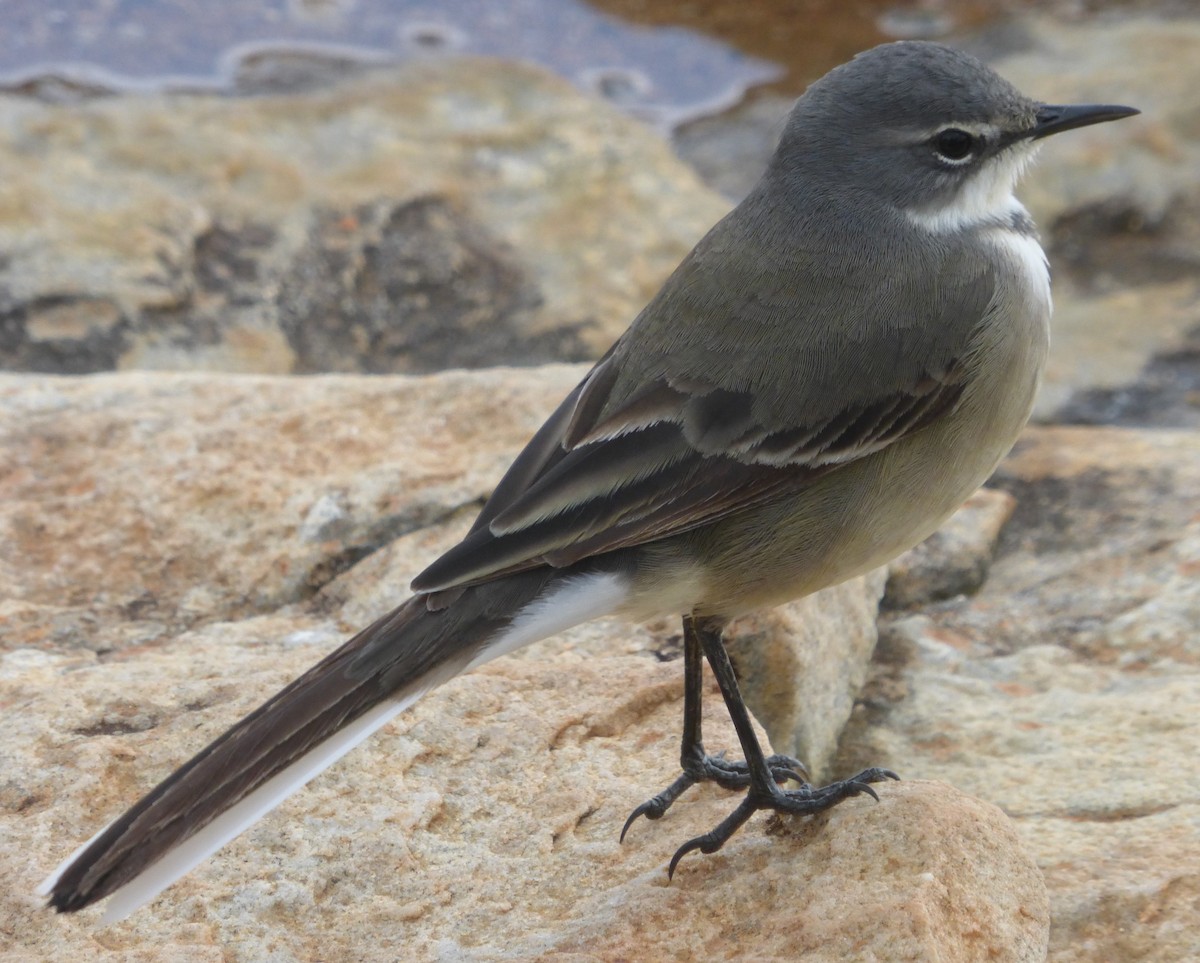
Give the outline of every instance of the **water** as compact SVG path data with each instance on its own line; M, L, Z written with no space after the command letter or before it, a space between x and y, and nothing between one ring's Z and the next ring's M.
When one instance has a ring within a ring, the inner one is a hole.
M574 0L260 0L256 4L229 0L6 0L0 39L0 87L46 99L73 99L141 89L208 90L236 93L301 88L365 66L454 53L493 55L539 63L657 126L668 128L735 103L748 88L780 76L781 68L687 27L635 25Z

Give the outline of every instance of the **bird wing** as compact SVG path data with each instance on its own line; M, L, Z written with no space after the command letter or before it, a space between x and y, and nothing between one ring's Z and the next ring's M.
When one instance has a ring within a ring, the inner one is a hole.
M543 565L566 567L587 557L685 532L803 488L815 479L880 450L930 424L954 408L971 376L977 335L994 301L996 279L985 261L942 250L881 273L874 264L846 262L835 277L806 287L827 292L826 297L807 295L800 317L795 309L797 272L802 290L811 265L791 252L785 265L765 249L750 253L755 269L739 271L735 284L725 284L729 252L715 249L729 232L714 231L679 268L659 295L551 416L505 475L465 539L424 570L413 582L414 591L436 592ZM713 325L712 304L729 311Z

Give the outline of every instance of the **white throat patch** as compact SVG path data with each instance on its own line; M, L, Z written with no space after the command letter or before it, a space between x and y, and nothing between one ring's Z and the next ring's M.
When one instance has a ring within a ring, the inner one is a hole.
M1024 213L1024 208L1014 196L1013 191L1018 179L1033 159L1039 146L1031 142L1021 142L1008 148L971 175L950 203L940 208L905 212L912 222L935 233L950 233L999 221L1006 224L1014 213Z

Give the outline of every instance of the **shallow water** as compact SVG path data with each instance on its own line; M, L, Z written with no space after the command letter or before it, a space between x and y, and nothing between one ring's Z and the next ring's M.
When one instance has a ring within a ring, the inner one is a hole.
M576 0L283 0L262 0L253 4L229 0L51 0L7 0L0 44L0 82L9 89L52 99L71 99L135 89L212 89L237 93L311 86L365 65L455 53L493 55L539 63L657 125L669 127L736 102L746 89L781 75L780 68L688 27L631 24Z

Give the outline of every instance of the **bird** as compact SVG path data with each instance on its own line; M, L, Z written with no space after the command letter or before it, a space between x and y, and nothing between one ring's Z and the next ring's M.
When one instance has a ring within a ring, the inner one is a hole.
M792 107L765 172L750 193L700 240L628 328L545 421L500 480L466 536L414 578L411 597L364 629L196 754L69 857L38 890L58 912L74 912L108 897L104 920L119 920L144 904L434 687L496 657L598 617L682 618L684 697L679 776L631 813L620 839L640 817L659 820L691 785L707 781L744 794L726 820L675 850L667 874L690 852L714 853L758 811L813 815L898 776L881 766L817 787L799 759L763 753L722 640L727 625L739 616L801 597L875 569L930 535L986 480L1028 420L1046 358L1052 305L1048 265L1031 218L1013 189L1046 136L1139 113L1135 108L1107 104L1053 105L1029 99L975 56L935 42L901 41L867 50L813 82ZM740 743L742 760L706 751L700 724L703 661L711 667Z

